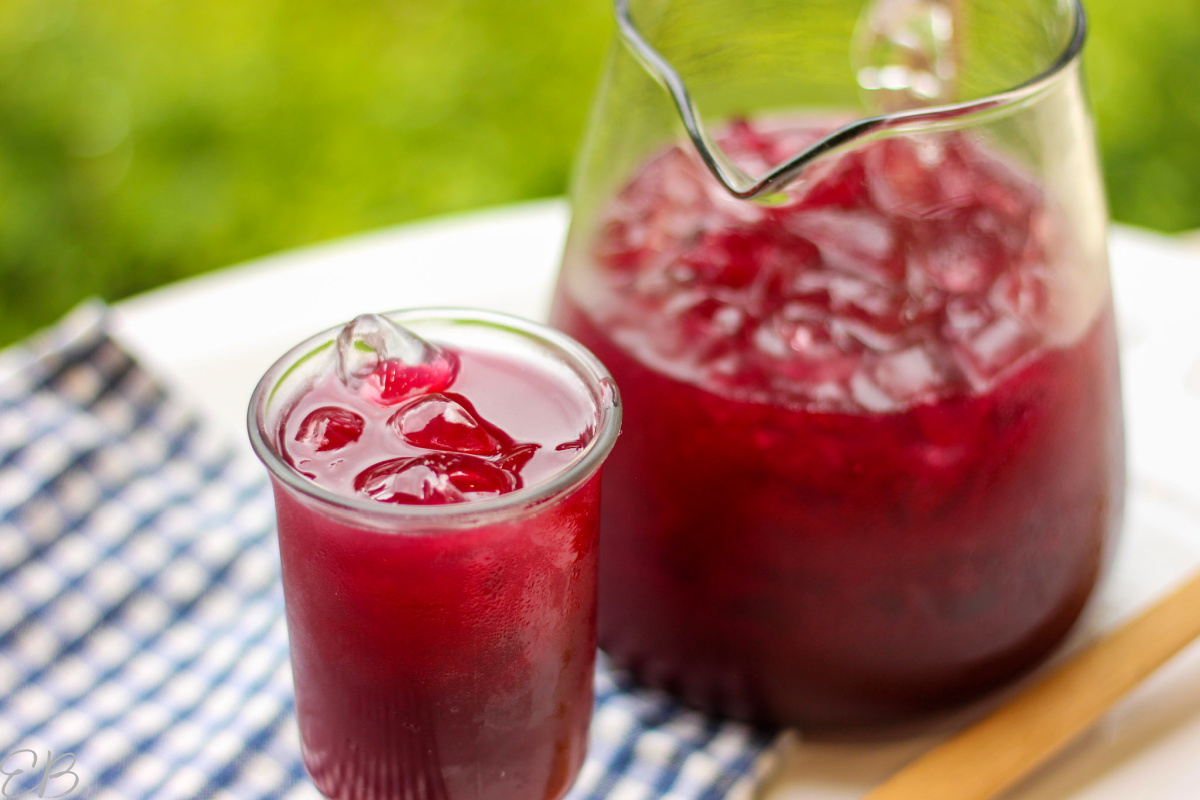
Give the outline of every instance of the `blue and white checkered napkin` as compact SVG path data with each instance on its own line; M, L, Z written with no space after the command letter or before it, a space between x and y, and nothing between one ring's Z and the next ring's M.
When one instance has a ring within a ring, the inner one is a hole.
M209 429L106 335L104 308L89 304L31 343L0 353L0 410L0 770L13 774L7 797L29 787L47 797L222 799L318 798L300 764L273 529L273 507L264 469ZM738 725L712 722L653 693L632 690L601 666L590 754L571 800L747 798L774 758L770 739Z

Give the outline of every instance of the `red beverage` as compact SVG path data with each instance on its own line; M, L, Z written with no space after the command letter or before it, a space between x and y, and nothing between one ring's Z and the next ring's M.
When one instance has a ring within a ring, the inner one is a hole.
M611 369L626 401L626 434L610 460L602 502L600 645L645 683L666 688L701 708L760 722L829 730L892 726L966 701L1033 666L1060 641L1080 614L1100 574L1123 507L1123 443L1111 302L1105 285L1085 297L1069 290L1080 256L1040 188L962 133L884 140L826 160L785 204L761 207L728 198L695 158L676 147L649 160L598 219L592 239L570 243L554 323L589 346ZM783 160L819 135L816 130L736 125L721 144L754 175Z
M600 465L616 432L615 397L600 365L565 337L543 338L534 325L484 315L487 325L413 313L396 317L435 342L431 361L415 365L382 355L348 370L331 353L358 359L354 346L330 348L313 339L276 364L256 393L251 437L273 474L297 710L305 764L320 791L331 799L556 800L566 793L583 761L591 712L595 641L596 555Z

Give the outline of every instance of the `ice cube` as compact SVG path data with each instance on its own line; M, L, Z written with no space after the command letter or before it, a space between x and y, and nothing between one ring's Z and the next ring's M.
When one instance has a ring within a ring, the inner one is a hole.
M406 405L392 416L390 424L400 437L413 446L427 449L487 456L499 455L504 448L504 444L493 432L494 428L480 418L465 398L435 393L420 398ZM496 430L510 445L512 440Z
M908 249L908 269L923 271L938 289L951 294L977 293L987 289L1012 257L996 237L978 229L969 218L955 217L928 222L917 229Z
M833 355L837 349L829 329L828 310L804 302L791 301L757 327L754 338L755 343L762 352L775 358L788 359L804 354L813 360L824 355Z
M744 289L751 284L765 271L779 268L780 264L791 260L787 250L774 231L756 226L746 228L736 227L706 232L699 241L695 250L689 254L689 264L692 272L701 278L706 284L733 289Z
M701 229L712 210L712 197L706 182L711 179L695 159L679 148L672 148L648 164L645 170L618 196L616 216L625 222L625 249L637 252L640 258L647 258L664 249L673 241L684 239Z
M443 349L425 341L409 330L380 315L366 314L357 317L344 327L336 340L338 377L350 388L361 392L365 397L383 405L391 405L414 396L443 390L453 382L457 372L457 359Z
M365 397L384 406L390 406L417 396L446 389L452 384L457 372L457 359L444 351L434 363L413 365L396 359L387 360L368 376L362 388Z
M887 352L895 350L902 345L909 336L908 329L899 316L891 318L848 312L834 322L833 327L836 332L849 336L866 348L878 352Z
M976 195L975 188L981 178L963 157L964 144L960 139L938 134L910 136L883 141L869 148L865 156L868 186L875 206L886 215L917 220L941 218L974 206Z
M900 336L904 335L909 323L904 317L906 295L902 290L850 274L829 270L813 270L798 276L791 285L795 294L786 313L794 317L802 308L807 309L813 319L829 319L834 340L842 344L844 335L852 337L868 348L885 350L894 349Z
M973 337L994 319L996 311L992 304L985 297L978 295L964 295L950 298L945 305L945 320L941 330L943 338L949 341L957 341Z
M1051 300L1050 276L1045 268L1038 264L1028 264L1015 267L1007 271L998 278L989 294L989 299L997 308L1002 309L1033 327L1042 327L1046 325L1050 316Z
M359 474L354 481L355 490L362 495L384 503L431 505L454 503L491 498L520 488L521 480L516 474L480 457L465 454L447 453L432 453L422 456L392 459L375 464Z
M758 327L753 340L759 351L770 358L773 385L790 393L818 398L823 395L844 395L846 383L856 370L861 359L862 346L850 337L840 336L832 323L821 314L814 315L812 309L796 303L789 303ZM827 383L837 386L823 388Z
M949 383L944 354L934 344L918 344L896 352L880 354L870 359L865 365L870 374L871 382L897 406L906 407L922 400L930 399L946 388Z
M1011 235L1025 236L1031 231L1041 228L1041 220L1030 218L1044 216L1041 212L1046 203L1044 190L1031 176L1003 161L983 148L962 148L963 161L969 164L974 178L974 191L981 210L994 214Z
M736 335L741 329L745 321L745 314L736 306L703 292L695 292L687 294L682 294L668 301L663 308L664 313L674 319L687 341L696 344L713 339L723 339Z
M888 220L872 211L810 210L784 218L783 224L788 231L802 237L816 245L826 266L832 269L853 274L883 283L895 282L903 273L903 260L899 258L895 232Z
M333 406L325 406L317 409L308 414L301 423L294 437L297 443L316 452L336 451L357 441L363 432L365 423L363 417L350 410Z
M849 383L850 393L854 401L863 409L877 413L889 413L897 410L897 405L891 396L880 387L865 370L859 370L852 377Z
M1034 350L1038 342L1037 334L1019 319L1006 315L1001 315L971 337L954 345L953 350L964 373L974 388L979 391L986 390L1001 373L1022 359Z

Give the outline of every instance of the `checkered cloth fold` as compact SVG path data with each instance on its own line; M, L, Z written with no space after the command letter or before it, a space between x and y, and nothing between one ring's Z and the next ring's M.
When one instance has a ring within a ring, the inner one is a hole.
M107 334L102 304L83 305L52 330L0 355L0 770L11 775L7 796L32 787L26 797L42 796L248 800L320 797L306 778L299 756L269 488L263 468L212 430L168 393ZM746 798L775 757L770 738L741 726L709 720L657 694L634 690L601 665L590 755L570 800Z

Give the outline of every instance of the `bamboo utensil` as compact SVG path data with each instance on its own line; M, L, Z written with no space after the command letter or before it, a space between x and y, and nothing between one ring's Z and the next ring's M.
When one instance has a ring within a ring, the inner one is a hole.
M919 758L869 794L862 800L992 800L1076 738L1135 686L1200 635L1200 573L1196 573L1159 602L1086 649L979 722Z

